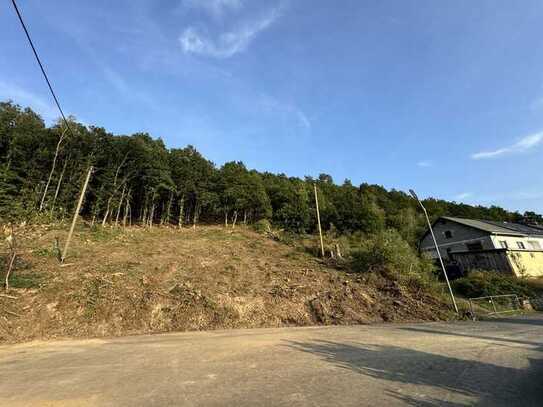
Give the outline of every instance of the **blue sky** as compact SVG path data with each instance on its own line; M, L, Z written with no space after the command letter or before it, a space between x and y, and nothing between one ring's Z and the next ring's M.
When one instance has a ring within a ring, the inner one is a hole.
M484 205L497 204L510 209L543 211L543 46L543 1L463 0L438 1L430 0L361 1L287 0L67 1L46 2L19 0L19 5L65 110L85 123L98 125L120 135L144 130L163 139L170 148L191 144L220 166L224 161L243 160L248 167L299 176L329 173L339 184L347 177L355 183L368 182L404 190L414 188L422 195ZM33 107L50 122L57 114L9 2L3 2L0 15L0 97Z

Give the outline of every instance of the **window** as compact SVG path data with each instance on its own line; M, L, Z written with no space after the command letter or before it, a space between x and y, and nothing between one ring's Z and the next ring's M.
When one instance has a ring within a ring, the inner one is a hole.
M541 250L541 246L539 242L535 241L529 241L528 243L531 249L536 250Z
M517 244L518 248L523 250L527 249L526 248L523 242L518 241Z
M500 244L501 248L506 249L508 249L508 245L507 241L500 241Z
M444 235L446 239L451 239L453 236L452 231L448 230L444 232Z
M478 242L468 243L467 242L466 246L469 251L478 251L483 250L483 247L481 242L479 240Z

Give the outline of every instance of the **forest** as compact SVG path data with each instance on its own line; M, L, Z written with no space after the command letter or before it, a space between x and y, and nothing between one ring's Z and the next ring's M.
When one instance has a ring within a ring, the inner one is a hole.
M307 175L304 179L248 169L242 162L228 162L219 167L207 159L192 146L181 148L168 148L161 139L157 139L146 133L127 135L113 135L103 128L83 125L70 117L68 127L60 121L47 127L40 115L32 110L7 101L0 103L0 221L4 223L17 221L48 222L68 219L73 215L81 188L89 168L93 169L81 214L92 225L140 225L150 227L157 225L185 227L201 224L224 223L231 226L267 220L275 227L297 233L313 233L316 229L315 204L312 186L317 185L322 226L325 231L341 234L370 234L389 229L396 229L404 240L414 245L426 224L416 201L404 192L366 183L355 185L347 179L338 185L328 174L320 174L316 179ZM483 219L522 222L543 222L542 216L532 212L522 214L494 206L482 207L429 198L424 203L433 219L443 215Z

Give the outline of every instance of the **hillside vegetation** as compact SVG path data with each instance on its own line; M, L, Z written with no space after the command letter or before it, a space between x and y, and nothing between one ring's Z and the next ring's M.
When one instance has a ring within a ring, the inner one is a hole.
M327 174L302 179L247 169L242 162L229 162L219 167L202 156L194 147L168 149L162 141L147 134L113 135L102 128L81 125L72 118L68 127L61 123L48 127L33 110L7 102L0 104L0 224L7 238L2 260L12 288L8 293L0 295L0 341L13 341L64 336L96 336L179 330L319 324L340 324L419 319L428 320L450 317L450 311L443 299L443 284L438 281L435 266L417 254L416 243L426 225L416 201L405 193L369 184L354 185L347 179L339 185ZM529 212L521 214L496 207L485 208L426 198L425 204L433 218L443 215L499 220L541 222L542 216ZM88 169L93 169L82 207L77 232L65 263L59 263L59 249L65 242L69 221L74 213ZM317 190L325 245L325 258L319 258L314 186Z
M286 244L266 235L257 233L246 228L227 229L223 227L209 226L181 230L170 228L89 229L86 225L77 230L71 255L61 267L54 249L55 236L64 239L67 229L53 226L26 226L19 230L21 248L9 295L16 298L0 297L0 341L8 342L63 337L93 337L182 330L366 323L384 321L433 320L451 317L450 310L438 292L433 292L416 284L408 285L380 273L353 273L339 263L318 260L300 244Z
M168 149L161 140L144 133L114 136L102 128L81 125L72 119L69 129L60 123L46 128L42 119L33 111L8 102L0 104L0 221L47 221L72 217L79 191L90 166L94 168L81 215L95 224L121 223L185 225L203 223L253 223L266 218L276 227L299 233L316 231L313 184L317 184L323 229L341 234L360 233L371 234L393 227L409 244L414 245L426 225L415 201L405 193L368 184L354 185L347 179L339 185L327 174L303 179L248 170L242 162L229 162L218 168L192 147ZM498 220L523 221L543 221L542 217L534 213L513 213L497 207L488 208L428 199L425 203L432 217L445 215Z

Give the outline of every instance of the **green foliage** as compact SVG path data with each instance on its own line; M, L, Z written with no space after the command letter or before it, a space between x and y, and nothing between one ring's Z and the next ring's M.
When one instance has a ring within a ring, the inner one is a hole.
M262 219L258 221L253 225L254 230L258 232L259 233L263 234L271 232L271 223L266 219Z
M486 271L471 271L469 276L453 281L453 288L457 293L469 298L496 295L516 294L525 297L530 297L543 294L543 283L537 280L521 279L502 273Z
M329 174L320 174L317 179L289 177L283 174L260 173L249 169L241 162L229 162L218 168L191 146L179 149L167 149L161 139L154 139L150 134L114 135L99 127L85 126L69 117L74 133L62 138L50 184L46 187L58 143L65 131L62 122L47 128L38 114L7 101L0 104L0 221L25 219L34 221L67 220L74 211L80 189L90 164L94 169L81 215L97 224L117 223L127 212L131 222L149 225L154 223L183 225L201 222L255 222L266 218L277 228L296 233L315 233L317 229L314 184L317 188L323 232L333 231L336 236L378 234L389 228L396 229L403 240L414 246L425 227L424 219L416 202L405 193L370 184L354 185L348 179L338 186ZM522 215L496 207L485 208L428 198L425 203L432 217L445 215L494 220L543 222L541 215L529 211ZM36 214L43 196L46 210Z
M365 273L378 272L393 280L401 281L411 286L422 287L428 287L437 283L434 265L426 259L419 256L416 252L401 236L397 230L389 229L377 233L361 241L358 247L351 251L351 268L354 272Z

